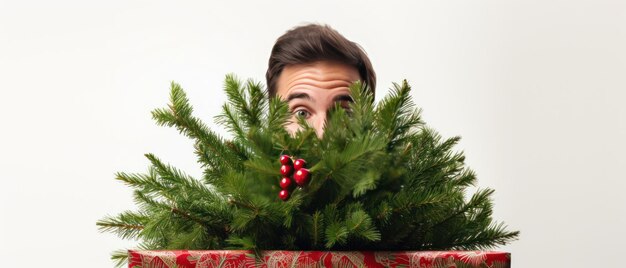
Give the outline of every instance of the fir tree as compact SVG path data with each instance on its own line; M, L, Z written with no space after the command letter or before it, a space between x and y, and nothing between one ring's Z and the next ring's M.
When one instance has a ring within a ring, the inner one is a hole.
M353 101L347 109L337 106L331 111L322 139L302 119L300 131L291 136L284 128L291 115L286 103L278 98L269 98L262 85L251 80L243 82L232 75L227 75L224 88L229 100L215 121L230 131L233 137L225 138L218 135L192 114L193 109L181 87L172 82L169 107L155 110L151 113L159 125L173 127L194 141L195 154L204 171L202 179L193 178L151 154L145 154L151 165L147 172L141 174L117 173L116 178L134 189L134 197L140 209L105 218L97 222L101 231L113 232L125 239L140 240L139 249L247 249L256 251L266 249L295 250L463 250L486 249L517 239L518 231L507 231L504 224L492 221L492 189L478 189L470 198L464 195L465 190L476 183L475 173L465 167L463 154L451 151L460 137L445 139L423 123L410 95L410 88L406 81L393 85L391 92L376 105L370 91L358 82L350 87ZM312 176L307 186L294 188L286 202L278 198L281 163L277 160L281 155L297 156L308 161ZM127 255L126 251L119 251L112 255L121 266Z

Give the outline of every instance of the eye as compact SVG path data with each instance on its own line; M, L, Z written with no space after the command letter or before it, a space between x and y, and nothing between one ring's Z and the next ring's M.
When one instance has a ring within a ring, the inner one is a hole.
M307 110L303 109L297 109L293 111L293 113L296 117L300 117L305 119L309 117L311 114Z
M351 102L349 101L341 101L337 102L335 107L333 108L339 109L343 109L348 116L352 116L352 110L350 106Z
M349 112L351 111L351 107L350 106L352 102L348 101L342 101L340 104L341 107L345 110Z

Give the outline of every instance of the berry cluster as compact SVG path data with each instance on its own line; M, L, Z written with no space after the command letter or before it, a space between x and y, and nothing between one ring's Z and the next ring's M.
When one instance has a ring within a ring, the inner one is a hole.
M303 186L307 184L310 179L310 174L309 170L305 168L306 166L306 161L303 159L296 159L294 162L291 157L287 155L283 155L279 158L281 165L280 172L282 176L280 182L280 186L282 190L279 193L279 198L285 201L289 198L289 191L292 185L291 175L293 175L293 179L298 186Z

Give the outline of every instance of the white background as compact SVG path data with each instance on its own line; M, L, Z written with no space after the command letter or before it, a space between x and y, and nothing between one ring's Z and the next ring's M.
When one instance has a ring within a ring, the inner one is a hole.
M155 126L148 112L166 104L170 80L178 81L186 90L198 116L211 124L225 98L221 90L224 75L230 72L263 81L270 50L276 38L292 27L307 22L326 22L350 39L362 45L369 54L379 77L378 97L384 96L392 81L410 80L417 105L424 107L424 119L446 137L460 135L464 138L457 149L466 152L468 165L478 173L480 187L495 187L495 218L522 232L520 240L498 249L512 252L514 267L617 267L624 263L626 163L626 1L386 1L262 1L211 3L207 1L1 1L0 6L0 261L2 267L110 267L109 252L136 244L109 234L98 233L95 222L103 216L134 208L129 188L112 179L115 171L144 172L149 164L142 154L150 152L197 177L200 173L189 141L174 130Z

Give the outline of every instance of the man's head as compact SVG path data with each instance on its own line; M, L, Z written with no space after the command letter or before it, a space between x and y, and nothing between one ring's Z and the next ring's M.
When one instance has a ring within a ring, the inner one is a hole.
M362 80L374 93L376 82L376 76L368 57L358 44L350 41L328 26L311 24L291 29L277 40L272 50L266 75L267 84L270 97L279 97L289 102L289 107L294 116L287 128L292 133L298 130L297 116L304 117L316 129L318 136L322 136L324 124L326 120L328 110L338 102L345 107L351 99L349 93L349 85L356 80Z

